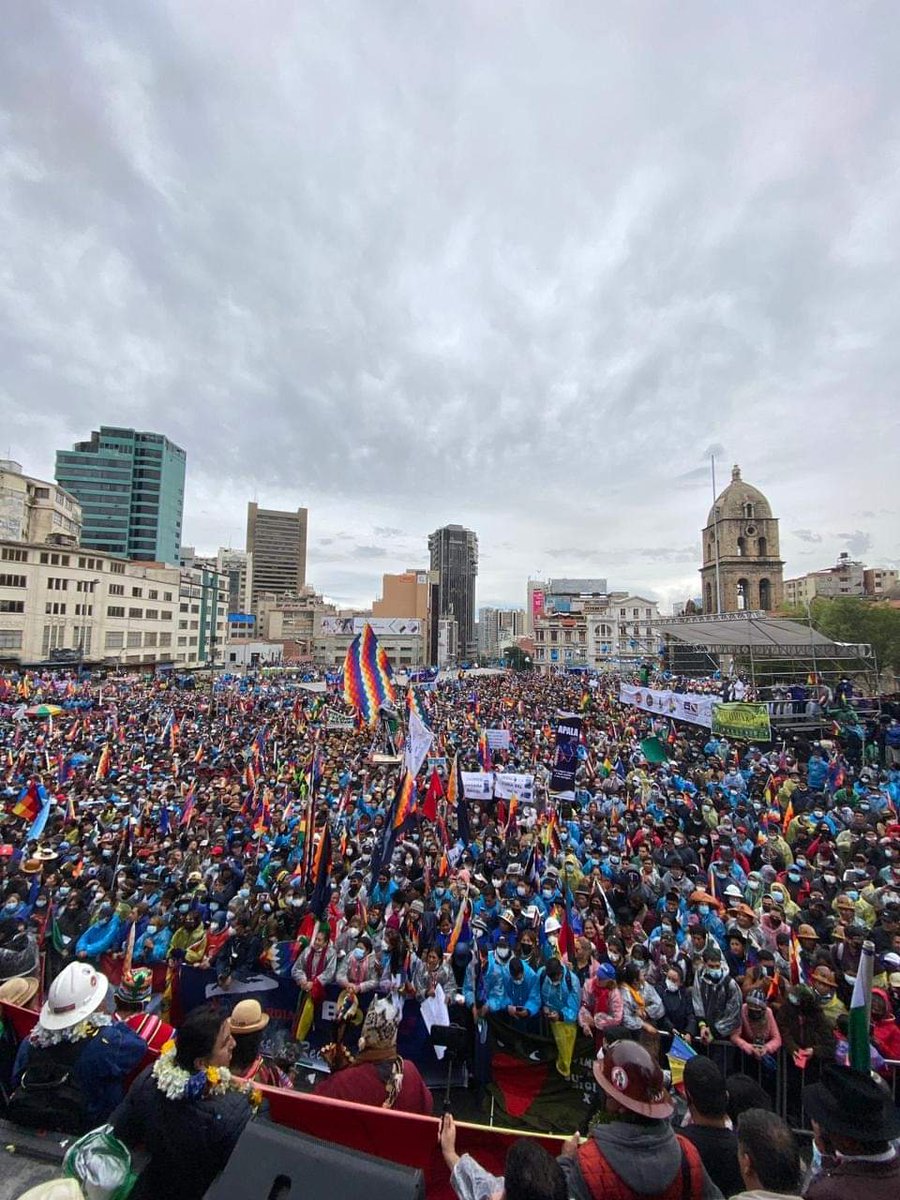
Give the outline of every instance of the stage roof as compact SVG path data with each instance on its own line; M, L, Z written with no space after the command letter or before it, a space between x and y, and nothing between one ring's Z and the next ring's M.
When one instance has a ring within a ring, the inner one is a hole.
M815 657L838 659L870 658L872 653L869 644L836 643L804 623L762 614L734 614L728 617L715 618L675 619L658 623L655 629L663 635L714 653L752 653L761 657Z

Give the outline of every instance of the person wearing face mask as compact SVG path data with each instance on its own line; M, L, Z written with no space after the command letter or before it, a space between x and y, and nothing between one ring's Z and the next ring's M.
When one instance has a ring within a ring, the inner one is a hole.
M775 1057L782 1044L782 1038L774 1015L762 991L757 989L749 993L742 1007L740 1027L733 1032L730 1041L745 1055L762 1063L770 1073L776 1069Z
M384 966L377 963L372 953L373 943L367 934L362 934L337 967L335 979L338 986L353 996L364 997L376 991L384 975Z
M697 1019L700 1039L704 1042L730 1039L731 1034L740 1026L742 998L740 986L729 975L717 945L711 944L704 950L702 964L695 977L692 990L694 1013Z
M104 900L97 909L95 917L76 943L75 956L79 960L99 963L100 958L119 944L130 910L127 904L116 907L110 900Z
M171 939L171 931L167 922L159 913L151 913L140 941L136 940L134 958L135 963L141 965L153 965L165 962L167 958Z
M616 968L609 962L599 964L595 975L587 979L583 985L578 1016L578 1023L583 1032L594 1038L596 1049L600 1046L607 1035L614 1036L613 1031L621 1029L624 1007L621 992L618 985Z
M692 993L685 986L685 976L682 967L676 963L672 963L667 966L662 982L656 985L656 990L663 1008L663 1014L657 1021L658 1027L663 1031L680 1036L690 1044L699 1031L693 1007Z

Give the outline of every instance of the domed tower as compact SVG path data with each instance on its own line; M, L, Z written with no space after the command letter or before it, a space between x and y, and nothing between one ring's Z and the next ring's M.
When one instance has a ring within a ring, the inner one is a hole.
M783 598L783 563L779 556L778 520L773 517L768 500L758 489L742 480L740 469L736 464L732 471L732 481L716 499L703 532L703 564L701 572L704 613L711 613L761 609L766 611L780 608Z

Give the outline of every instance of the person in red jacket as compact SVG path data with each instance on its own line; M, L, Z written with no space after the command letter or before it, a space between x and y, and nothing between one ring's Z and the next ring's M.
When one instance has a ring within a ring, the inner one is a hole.
M900 1060L900 1026L894 1016L889 996L886 991L880 988L874 988L872 992L871 1013L872 1028L871 1033L872 1041L886 1060Z
M391 998L378 998L369 1007L363 1026L359 1052L354 1063L336 1071L319 1082L314 1089L314 1094L374 1107L391 1108L397 1111L431 1115L433 1108L433 1098L415 1065L398 1054L397 1041L400 1014Z

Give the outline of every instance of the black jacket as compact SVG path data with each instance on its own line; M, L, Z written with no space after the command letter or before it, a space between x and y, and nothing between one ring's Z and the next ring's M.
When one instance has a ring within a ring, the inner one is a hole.
M213 1180L225 1166L251 1114L248 1100L241 1093L233 1092L196 1101L167 1099L157 1087L150 1067L142 1073L110 1119L116 1135L130 1147L143 1146L151 1157L131 1193L130 1200L159 1200L163 1197L176 1197L180 1200L201 1200Z

